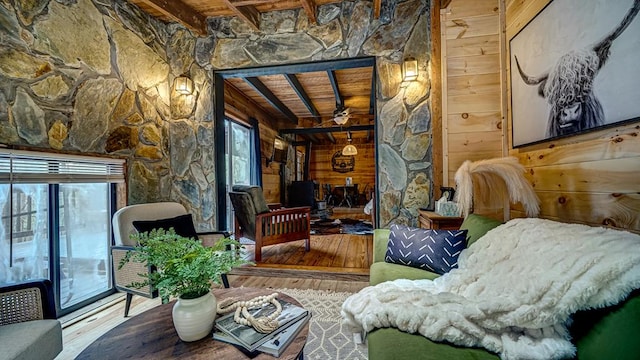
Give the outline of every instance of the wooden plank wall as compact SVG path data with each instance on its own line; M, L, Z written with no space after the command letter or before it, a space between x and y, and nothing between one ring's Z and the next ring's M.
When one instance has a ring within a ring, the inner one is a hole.
M271 163L268 167L266 164L266 159L271 156L273 141L277 133L269 119L269 115L254 103L233 87L225 84L225 111L227 115L239 121L249 124L249 119L254 118L258 120L259 125L261 148L261 155L263 190L267 203L274 203L280 202L280 163Z
M352 177L354 184L358 184L358 189L360 193L368 183L368 190L373 189L375 182L375 152L374 145L371 141L370 143L354 143L358 149L358 153L355 157L355 168L353 172L341 173L333 171L331 164L333 154L342 149L345 144L317 145L312 146L310 165L310 177L321 185L321 189L324 184L339 185L345 184L346 177Z
M504 147L501 74L501 43L500 0L452 0L448 7L441 10L441 32L443 75L443 172L443 182L445 186L455 187L454 175L459 166L466 160L475 161L503 156ZM479 198L474 201L474 212L503 219L503 208L492 208L487 204L482 204ZM438 188L435 196L441 195Z
M542 204L541 217L568 222L583 223L593 225L609 225L640 233L640 122L608 129L527 147L509 150L510 154L519 158L521 163L526 166L528 175L534 186ZM539 12L548 4L550 0L505 0L506 40L507 42ZM510 210L513 217L524 216L521 207L515 206ZM511 56L505 48L507 60ZM511 112L509 107L509 122ZM512 134L509 127L508 134Z

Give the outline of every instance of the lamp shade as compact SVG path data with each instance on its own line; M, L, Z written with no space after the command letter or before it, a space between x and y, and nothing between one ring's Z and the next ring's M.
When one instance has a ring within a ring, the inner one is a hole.
M350 144L349 144L345 146L342 151L342 155L349 156L357 155L358 152L356 147L354 145Z
M185 95L189 95L193 93L193 81L189 78L185 76L178 76L174 81L174 89L179 93Z
M403 80L406 81L413 81L417 80L418 76L418 63L416 59L412 57L407 57L404 61L402 69L403 71Z

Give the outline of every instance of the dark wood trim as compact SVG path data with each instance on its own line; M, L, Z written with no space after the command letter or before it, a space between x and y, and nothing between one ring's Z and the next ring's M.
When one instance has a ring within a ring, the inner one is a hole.
M371 86L370 101L369 114L374 116L375 112L376 94L376 88L375 84L376 80L376 72L375 65L372 69L372 81Z
M311 279L324 279L354 281L369 281L369 269L351 268L322 267L316 266L306 266L275 264L268 264L260 263L255 266L234 268L228 275L238 275L276 277L291 277Z
M432 51L430 68L431 72L430 77L433 91L431 91L432 133L432 177L433 184L431 197L432 199L431 204L435 204L433 201L437 195L434 189L439 189L443 183L443 178L449 175L443 173L443 149L442 126L442 101L441 44L441 25L440 16L441 4L448 1L433 0L431 3L431 45Z
M278 75L286 73L300 73L347 69L353 68L375 66L375 57L366 57L346 59L301 63L277 65L273 65L261 67L222 70L215 72L224 78L235 78L252 77L266 75Z
M225 159L226 140L225 133L225 112L224 107L225 103L224 96L224 79L220 74L214 73L213 95L214 121L215 157L216 185L217 189L216 193L217 197L216 201L217 205L217 221L216 228L220 230L228 230L226 222L227 213L226 208L226 189L227 185Z
M200 35L205 36L207 35L207 25L206 16L187 5L181 0L141 0L147 5L178 22Z
M339 132L352 131L350 132L359 131L369 131L374 129L376 127L373 125L355 125L347 127L334 127L312 128L302 128L284 129L280 129L279 132L281 134L313 134L326 133Z
M336 108L340 108L344 106L344 101L342 95L341 95L338 83L334 70L327 70L327 74L334 93L336 104Z
M305 147L305 157L304 168L303 172L304 180L309 180L310 168L310 162L311 146L311 142L306 142Z
M321 117L318 111L312 102L310 98L299 81L295 74L284 74L284 76L287 80L300 99L307 108L311 114L316 120L319 124L321 121Z
M262 97L266 100L277 110L281 113L291 122L298 125L298 120L296 116L275 94L263 83L256 77L247 77L243 80L257 91Z

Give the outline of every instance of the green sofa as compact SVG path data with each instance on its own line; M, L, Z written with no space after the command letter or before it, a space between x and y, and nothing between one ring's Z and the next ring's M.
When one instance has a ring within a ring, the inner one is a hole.
M619 304L605 309L580 312L575 315L570 331L577 348L577 358L582 360L611 359L619 360L640 358L640 291L636 290L624 301ZM405 359L438 360L469 360L500 359L497 355L480 348L465 348L443 343L434 342L420 335L409 334L393 328L375 329L367 335L369 360L386 359L400 360ZM373 263L370 269L370 284L375 285L385 281L400 279L434 279L440 275L420 269L384 262L390 230L386 229L376 229L374 233L374 250ZM460 229L468 229L468 246L484 235L488 231L501 224L501 222L471 213L464 221Z

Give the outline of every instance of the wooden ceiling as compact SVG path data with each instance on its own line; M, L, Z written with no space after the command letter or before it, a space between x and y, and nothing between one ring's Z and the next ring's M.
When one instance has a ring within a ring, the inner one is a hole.
M340 126L333 121L335 110L342 106L350 111L349 120L341 129L357 126L361 129L369 127L368 131L353 131L350 136L355 140L361 138L372 139L372 127L374 123L375 96L372 91L374 85L373 66L331 70L292 73L286 72L257 76L226 77L225 82L263 109L273 122L274 127L285 133L291 129L308 129L297 133L315 142L321 138L335 143L337 139L347 139L346 131L329 132Z
M317 20L317 6L326 4L342 2L334 0L279 0L275 1L263 0L128 0L149 14L162 20L179 22L200 35L207 35L207 24L206 19L210 17L229 16L237 16L245 21L257 31L260 27L260 14L264 12L303 8L309 19L310 23L315 24ZM381 0L372 0L374 19L380 16Z

